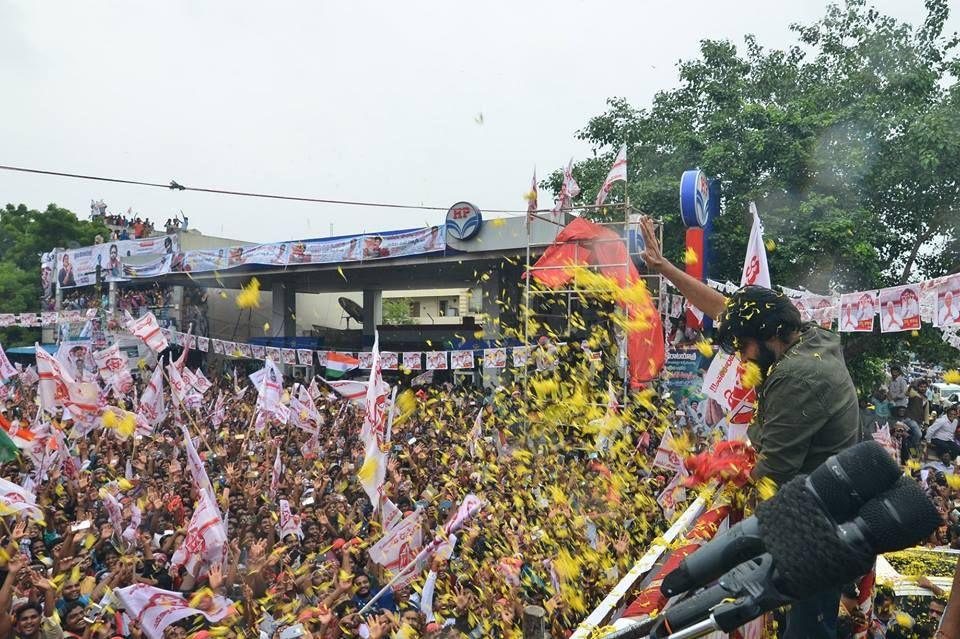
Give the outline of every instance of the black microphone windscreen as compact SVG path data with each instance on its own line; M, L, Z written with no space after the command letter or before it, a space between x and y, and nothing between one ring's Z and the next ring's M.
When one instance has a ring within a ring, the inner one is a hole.
M782 486L775 497L757 505L756 515L764 542L777 567L780 578L778 588L786 595L802 599L827 587L853 579L868 572L872 566L874 557L867 552L850 548L838 535L835 527L821 510L817 498L805 488L806 476L799 475Z
M911 547L925 540L943 523L941 515L934 504L917 482L904 475L893 488L865 504L859 514L867 529L867 534L877 554Z
M901 474L900 468L887 451L876 441L868 441L846 449L816 468L809 476L809 481L828 513L839 523L843 522L856 515L861 506L878 494L890 488Z

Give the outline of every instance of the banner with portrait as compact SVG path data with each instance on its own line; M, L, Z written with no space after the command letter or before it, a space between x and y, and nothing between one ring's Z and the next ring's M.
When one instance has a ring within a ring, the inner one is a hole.
M839 332L872 332L876 313L878 296L877 291L866 291L840 295L840 309Z
M53 288L53 283L55 279L56 261L56 254L52 252L41 253L40 263L41 261L41 277L42 297L46 300L52 299L54 295Z
M134 240L112 241L76 249L58 250L55 255L55 280L62 289L96 284L98 272L102 282L122 281L130 277L125 272L125 259L131 257L173 255L179 252L179 242L177 236L170 235ZM44 268L43 261L40 269Z
M131 265L125 269L125 275L130 278L153 277L169 273L188 272L192 273L218 271L249 265L282 267L313 264L325 264L376 260L438 252L446 249L443 227L435 226L414 230L360 235L338 238L304 240L176 252L148 264Z
M940 283L937 288L936 307L935 317L937 326L942 327L947 327L960 325L960 275L952 275Z
M820 324L824 328L829 329L836 318L837 312L837 298L832 296L825 296L813 294L806 294L798 299L791 299L791 301L800 312L802 321L814 321Z
M883 333L919 330L921 326L920 307L920 289L918 285L905 285L881 290L879 294L881 329Z

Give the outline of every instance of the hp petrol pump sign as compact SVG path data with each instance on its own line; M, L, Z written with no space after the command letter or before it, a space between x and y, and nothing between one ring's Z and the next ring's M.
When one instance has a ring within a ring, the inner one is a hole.
M468 240L474 237L479 233L482 223L482 216L480 210L474 205L468 202L462 201L451 206L446 215L446 224L445 224L447 236L461 241Z
M681 218L687 228L706 228L710 213L710 186L708 177L699 169L684 171L681 179L680 190L680 200Z

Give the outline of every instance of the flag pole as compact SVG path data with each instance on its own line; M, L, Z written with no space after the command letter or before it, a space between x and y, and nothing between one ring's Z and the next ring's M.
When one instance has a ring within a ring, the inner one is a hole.
M395 385L392 390L390 408L386 430L385 439L385 443L391 443L392 428L395 414L395 403L397 392L397 388Z
M630 267L633 259L629 250L629 239L630 217L631 212L629 190L629 162L627 161L624 168L624 185L625 189L624 204L624 234L627 241L626 261L625 266L624 281L629 283ZM622 402L623 406L627 406L628 395L630 384L629 376L630 368L628 355L625 371L623 389L623 397ZM629 320L629 312L625 308L623 312L628 316L625 319ZM624 155L626 159L626 140L624 140ZM627 344L629 341L629 337L627 337Z
M435 551L434 543L432 542L418 553L416 557L395 575L391 579L386 585L371 598L357 614L361 615L371 608L375 602L379 600L390 588L402 578L406 576L413 570L417 569L417 566L426 558L429 553Z

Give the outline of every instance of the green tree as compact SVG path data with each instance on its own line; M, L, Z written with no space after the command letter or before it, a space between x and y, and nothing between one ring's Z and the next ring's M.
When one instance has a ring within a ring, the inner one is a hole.
M798 42L786 50L765 50L752 35L740 49L729 41L702 41L699 58L679 63L679 86L657 93L649 107L637 108L620 97L608 100L608 111L591 119L576 136L594 146L595 156L574 166L585 203L592 201L620 144L628 144L629 192L632 207L663 218L666 250L674 260L681 258L684 242L677 201L679 175L696 166L722 182L722 214L713 223L711 277L739 281L750 224L747 202L756 200L767 238L776 246L768 255L773 282L819 292L864 290L935 277L960 269L960 189L956 177L960 169L960 62L955 54L958 38L943 32L948 13L947 0L926 0L927 18L915 28L868 7L863 0L849 0L844 6L831 5L822 19L810 25L793 25ZM940 360L957 354L942 343L938 353L933 337L844 335L846 351L854 368L876 372L879 360L926 342ZM561 175L557 170L545 183L558 193ZM608 208L591 214L600 219L623 215ZM616 187L607 202L623 202L624 188Z
M411 314L410 301L405 298L392 298L382 300L382 312L384 324L391 325L408 325L414 323Z
M42 212L30 209L23 205L8 204L0 213L0 313L36 312L40 310L41 285L40 280L40 254L56 248L92 245L97 234L108 235L108 230L100 224L80 220L70 211L51 204ZM38 339L39 329L10 328L0 330L0 341L6 346L30 344Z

